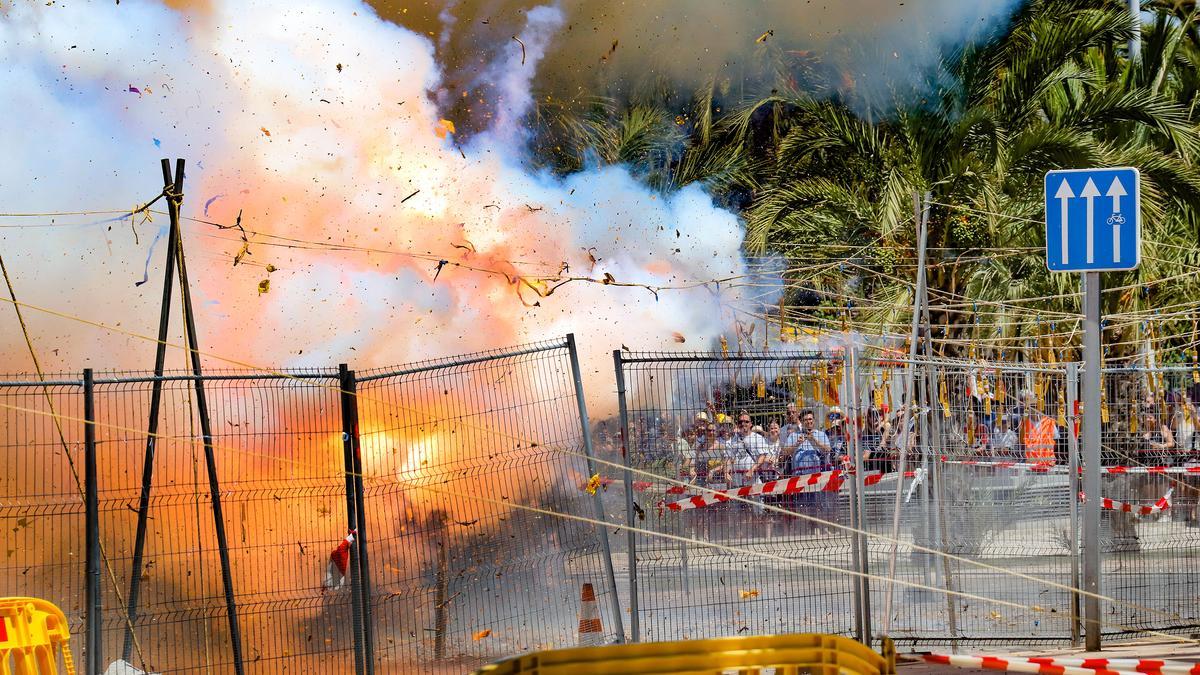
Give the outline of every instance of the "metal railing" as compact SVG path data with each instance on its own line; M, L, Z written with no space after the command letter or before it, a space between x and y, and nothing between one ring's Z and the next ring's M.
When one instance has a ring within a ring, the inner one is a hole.
M616 554L628 576L633 639L677 639L749 632L820 631L868 638L885 633L903 644L1078 643L1082 632L1080 553L1084 536L1080 515L1079 368L1074 364L1024 366L981 362L866 357L850 346L830 352L767 352L751 354L614 354L626 472L609 469L613 478L623 478L627 523L671 538L630 531ZM1200 418L1193 403L1200 395L1193 368L1105 372L1104 466L1108 468L1099 499L1111 500L1102 517L1103 572L1099 591L1108 598L1103 629L1110 636L1193 631L1200 626L1192 592L1200 576L1194 561L1200 538L1196 525L1200 475L1181 468L1200 458ZM818 470L846 469L840 490L781 494L775 478L811 474ZM830 440L817 461L796 459L807 444L785 441L796 417L809 412ZM752 496L750 504L704 496L749 484L775 494ZM769 450L740 440L737 422L743 416L761 428ZM1142 516L1136 511L1160 502L1173 489L1171 507ZM1129 429L1130 409L1141 398L1142 428ZM910 378L915 394L911 403L904 399ZM1175 451L1162 449L1167 436L1174 437ZM1167 464L1175 473L1146 468ZM861 527L856 536L838 526ZM871 485L877 471L889 477Z
M149 672L247 668L257 672L341 670L370 673L452 664L466 669L522 650L575 645L581 584L593 584L608 641L621 638L620 615L597 502L579 487L594 473L573 337L562 340L357 375L346 367L318 371L189 373L50 376L48 383L10 378L0 384L0 515L10 530L0 594L49 598L66 611L73 632L83 634L89 673L121 656ZM353 531L345 583L323 583L333 549ZM160 411L156 432L147 434L153 390L159 389ZM207 407L196 406L196 382L203 382ZM206 450L215 458L215 483L208 480ZM213 498L219 495L224 517L214 522Z
M886 358L850 346L830 352L614 354L618 413L589 422L574 340L563 340L361 373L347 368L280 372L49 375L45 382L9 375L0 382L0 515L7 530L0 594L41 596L64 608L91 666L122 656L153 671L234 670L238 643L244 668L257 671L466 669L521 652L577 644L583 584L596 591L604 641L663 640L790 632L832 632L868 641L885 633L902 644L1065 643L1081 640L1080 548L1089 535L1101 542L1104 632L1110 638L1195 631L1200 625L1194 598L1200 583L1200 489L1199 378L1190 367L1105 371L1101 495L1080 495L1079 367ZM322 584L332 550L352 532L345 583ZM1080 498L1105 500L1100 530L1090 535L1081 527ZM147 434L155 388L161 397L157 431ZM748 493L747 502L713 495L736 488ZM207 406L196 405L196 382L203 382ZM222 520L213 519L214 494L224 507ZM215 491L205 452L214 458Z

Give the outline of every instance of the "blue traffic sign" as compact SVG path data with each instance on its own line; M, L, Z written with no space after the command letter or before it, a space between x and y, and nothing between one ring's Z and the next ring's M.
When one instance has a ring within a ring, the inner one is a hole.
M1050 271L1068 272L1133 270L1140 263L1140 176L1137 168L1052 170L1045 175L1046 264Z

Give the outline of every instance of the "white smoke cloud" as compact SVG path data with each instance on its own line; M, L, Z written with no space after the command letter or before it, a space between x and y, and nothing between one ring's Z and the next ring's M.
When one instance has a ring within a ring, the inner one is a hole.
M430 39L379 19L366 5L346 0L301 4L271 1L217 2L201 14L178 13L155 4L127 1L119 5L12 6L0 21L0 85L10 94L0 139L8 155L0 170L0 198L7 213L128 208L158 191L160 156L189 158L184 214L232 224L240 211L246 228L307 241L375 249L346 252L270 246L281 241L251 237L249 265L231 266L240 244L234 231L188 222L185 233L203 349L263 365L327 365L346 360L362 367L435 357L576 332L588 371L610 382L607 353L621 344L650 349L673 347L672 332L687 335L687 348L707 348L726 324L721 305L734 297L711 286L652 293L644 289L572 281L540 299L527 286L519 299L513 277L553 276L565 262L571 274L665 287L742 274L740 224L696 186L666 196L648 190L620 166L597 169L560 179L526 170L520 118L530 103L529 81L563 19L558 9L543 6L527 12L523 52L512 50L488 70L501 100L490 128L461 149L444 130L434 98L442 79ZM56 218L55 223L94 223L72 227L0 229L0 240L21 300L150 335L156 330L165 238L150 260L150 283L138 287L149 245L166 217L138 227L93 216ZM32 335L51 368L149 367L153 344L30 312ZM16 331L4 331L2 345L12 370L28 370ZM257 291L267 263L274 265L269 293ZM450 262L433 278L438 258ZM499 271L487 275L455 264Z

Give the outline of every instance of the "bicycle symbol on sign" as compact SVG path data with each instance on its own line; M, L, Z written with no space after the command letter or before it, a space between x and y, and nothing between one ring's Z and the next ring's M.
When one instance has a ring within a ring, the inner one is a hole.
M1119 213L1114 213L1107 218L1107 224L1111 226L1116 225L1124 225L1126 221L1125 217Z

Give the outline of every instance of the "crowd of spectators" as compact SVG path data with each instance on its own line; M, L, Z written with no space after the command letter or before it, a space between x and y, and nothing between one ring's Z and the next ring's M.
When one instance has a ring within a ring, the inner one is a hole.
M987 406L969 396L961 408L939 406L910 413L904 403L891 410L886 405L866 407L859 421L850 420L839 406L804 407L791 403L773 411L751 406L732 412L721 411L711 404L687 417L664 415L631 418L631 450L641 466L654 467L694 484L722 489L853 466L852 449L857 446L867 471L895 472L898 458L907 451L911 467L918 463L917 448L932 446L919 440L918 434L940 432L935 446L942 456L953 459L1013 461L1049 466L1068 463L1068 446L1064 418L1061 402L1041 400L1032 390L1020 391L1009 409ZM1115 406L1104 427L1104 465L1179 466L1200 462L1200 412L1191 391L1183 390ZM1195 523L1200 517L1194 494L1178 501L1184 516ZM805 498L823 511L821 497ZM927 424L917 424L920 415L931 415Z

